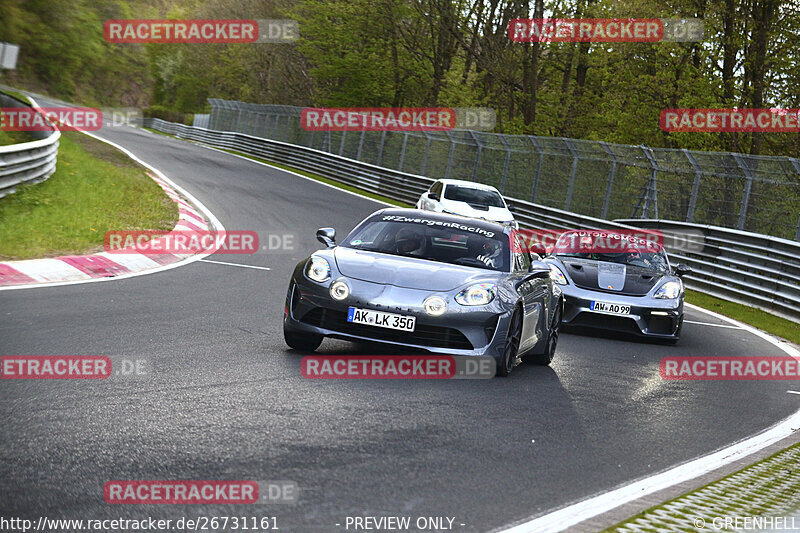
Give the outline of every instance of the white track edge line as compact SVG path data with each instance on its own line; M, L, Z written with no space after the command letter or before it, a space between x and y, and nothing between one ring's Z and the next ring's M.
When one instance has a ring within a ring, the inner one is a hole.
M800 426L800 409L793 414L774 425L755 435L744 439L719 450L681 464L656 474L588 498L512 527L504 526L497 530L506 533L542 533L559 532L630 502L683 482L696 478L756 452L793 434ZM714 312L686 302L685 307L702 312L749 332L765 340L794 358L800 359L800 352L789 343L729 317Z
M147 270L114 276L61 282L25 284L6 286L0 286L0 291L41 288L99 282L118 280L130 278L164 271L186 265L212 255L211 253L195 255L173 263ZM217 231L225 231L224 226L205 205L183 188L176 184L158 169L135 156L132 152L112 141L107 140L89 132L81 132L95 139L108 144L123 152L133 160L150 170L189 200L194 206L204 214L213 228ZM34 106L39 105L29 96Z
M200 261L206 263L223 265L232 266L255 269L270 271L271 268L262 266L241 264L221 261L217 261L205 259L200 259Z

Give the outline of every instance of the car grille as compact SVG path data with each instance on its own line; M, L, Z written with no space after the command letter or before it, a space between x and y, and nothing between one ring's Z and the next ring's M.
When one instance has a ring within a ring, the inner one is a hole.
M648 320L648 333L663 334L667 335L673 333L676 326L676 321L671 316L652 316L652 314Z
M395 330L347 322L345 313L325 308L315 308L300 318L301 322L317 327L345 334L363 337L378 340L441 348L469 350L475 349L472 344L458 329L426 325L417 323L414 332Z
M640 330L633 319L621 317L617 317L612 315L603 315L595 313L583 312L578 315L571 323L571 325L610 330L626 333L642 334Z

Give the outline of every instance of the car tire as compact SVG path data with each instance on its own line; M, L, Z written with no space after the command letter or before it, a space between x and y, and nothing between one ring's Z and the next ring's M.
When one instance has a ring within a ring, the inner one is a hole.
M507 377L512 371L517 358L522 330L522 312L517 308L513 313L509 323L509 328L504 346L503 353L497 364L497 375L501 377Z
M544 351L541 353L535 353L524 356L523 359L526 363L532 363L537 365L546 366L550 365L554 357L556 352L562 318L563 306L561 301L559 301L548 332L548 336L544 346Z
M309 333L302 333L289 331L284 325L283 333L286 344L293 349L302 352L313 352L319 347L323 339L323 336Z

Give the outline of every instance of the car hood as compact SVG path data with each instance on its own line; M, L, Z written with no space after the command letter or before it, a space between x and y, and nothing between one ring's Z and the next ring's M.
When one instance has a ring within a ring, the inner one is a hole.
M427 290L437 292L448 292L468 283L485 281L498 278L501 273L488 270L441 263L419 259L394 256L387 254L337 247L334 253L337 268L344 276L355 279L413 289Z
M663 273L640 267L615 263L582 259L558 258L565 267L565 272L578 287L591 290L598 290L628 295L646 295L663 276Z
M485 219L496 222L508 222L514 218L509 209L498 207L480 207L474 206L465 202L444 199L440 202L444 209L453 213L473 218Z

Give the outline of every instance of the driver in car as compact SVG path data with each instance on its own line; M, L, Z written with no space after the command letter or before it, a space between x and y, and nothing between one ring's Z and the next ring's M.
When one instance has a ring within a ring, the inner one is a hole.
M395 236L395 250L397 254L403 255L422 256L422 248L424 241L424 237L419 233L413 229L409 228L403 228L398 231Z

